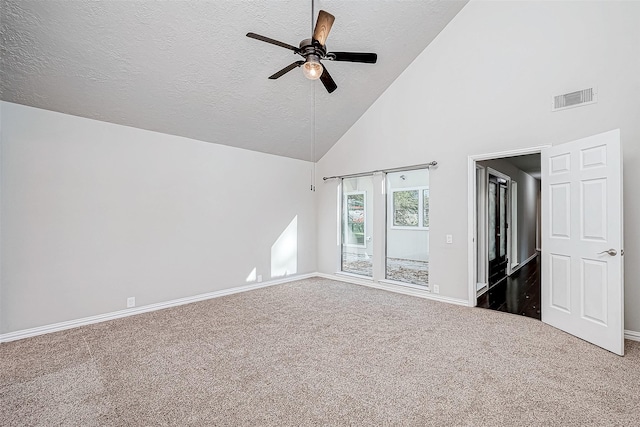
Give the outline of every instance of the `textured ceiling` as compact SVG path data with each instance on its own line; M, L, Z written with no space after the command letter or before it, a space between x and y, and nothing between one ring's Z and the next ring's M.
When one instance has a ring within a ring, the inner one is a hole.
M84 117L268 153L307 160L312 158L312 136L315 128L315 159L322 157L331 147L464 6L468 0L370 0L366 1L318 0L315 9L324 9L337 17L326 45L330 51L367 51L379 53L377 65L328 62L328 68L339 87L333 94L327 94L321 83L305 80L300 70L295 70L277 80L267 80L268 76L299 58L288 50L244 37L250 31L296 45L311 34L311 2L298 0L220 1L193 2L179 1L0 1L2 78L0 87L2 100ZM313 122L314 99L316 114Z

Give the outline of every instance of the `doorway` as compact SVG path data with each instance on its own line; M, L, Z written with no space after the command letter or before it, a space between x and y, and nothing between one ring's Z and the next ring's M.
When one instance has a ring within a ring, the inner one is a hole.
M468 156L469 232L469 303L476 307L483 260L477 255L485 244L481 234L482 222L478 222L479 213L477 207L478 200L484 193L476 191L479 161L541 153L540 195L536 214L538 226L536 256L540 253L541 275L541 321L619 355L624 355L624 267L622 189L622 159L620 129L608 131L555 145L486 155ZM518 181L518 195L523 191L522 183ZM519 217L518 230L525 223ZM519 207L519 212L531 212ZM518 261L524 256L519 252Z
M541 319L541 261L539 255L541 169L539 152L527 154L489 158L476 162L476 195L475 247L477 284L475 297L476 306Z

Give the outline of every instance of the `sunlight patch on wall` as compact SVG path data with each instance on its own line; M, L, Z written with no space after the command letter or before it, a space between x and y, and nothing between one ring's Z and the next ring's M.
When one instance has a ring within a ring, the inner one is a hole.
M254 268L247 277L246 280L246 282L255 282L257 278L257 270L258 269Z
M297 273L297 214L279 237L273 245L271 249L271 277L281 277Z

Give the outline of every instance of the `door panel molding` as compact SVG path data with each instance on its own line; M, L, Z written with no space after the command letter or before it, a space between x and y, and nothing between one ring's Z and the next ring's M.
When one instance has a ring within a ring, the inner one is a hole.
M623 247L622 172L622 159L619 129L543 149L542 156L542 321L619 355L624 355L624 288L623 259L621 252ZM566 190L554 197L554 188L561 187ZM568 222L569 232L564 231Z

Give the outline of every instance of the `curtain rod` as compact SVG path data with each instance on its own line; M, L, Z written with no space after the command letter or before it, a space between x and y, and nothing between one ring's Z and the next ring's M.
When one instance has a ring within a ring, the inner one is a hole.
M323 177L324 181L332 179L337 179L357 177L371 175L377 173L384 173L405 171L417 169L426 168L432 167L437 165L437 161L432 161L428 163L403 167L388 169L374 170L374 171L359 173L345 175L341 175L328 177Z

